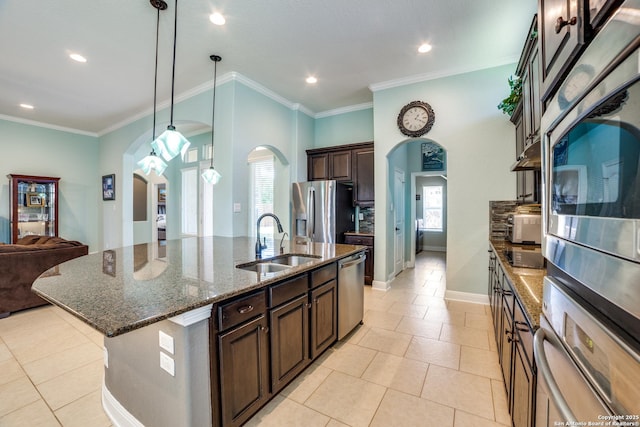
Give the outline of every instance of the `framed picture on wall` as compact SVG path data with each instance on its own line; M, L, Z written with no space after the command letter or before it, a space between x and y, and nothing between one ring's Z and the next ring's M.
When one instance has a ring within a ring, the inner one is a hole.
M445 152L443 148L439 145L435 143L431 142L426 142L421 144L422 167L422 171L444 171L446 166L445 161Z
M28 207L41 207L45 206L45 196L39 193L27 193L26 198L26 203Z
M166 203L166 188L158 188L158 202L162 203Z
M109 175L104 175L102 178L102 184L103 200L115 200L115 174L111 174Z

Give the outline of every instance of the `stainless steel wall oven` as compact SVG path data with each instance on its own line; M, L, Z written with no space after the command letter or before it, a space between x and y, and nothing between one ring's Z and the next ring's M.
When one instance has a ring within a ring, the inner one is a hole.
M640 424L640 419L610 418L601 420L597 417L640 417L640 42L640 0L626 0L593 40L563 81L554 97L549 100L542 120L543 214L543 253L547 261L541 328L536 335L535 355L538 366L538 381L536 426L546 426L558 422L628 421Z

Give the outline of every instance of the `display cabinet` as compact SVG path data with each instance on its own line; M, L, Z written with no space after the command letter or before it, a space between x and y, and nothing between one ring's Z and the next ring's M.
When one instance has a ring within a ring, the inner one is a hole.
M15 243L18 239L30 235L58 236L58 185L60 178L9 174L10 186L11 214L10 218L11 226L11 243Z

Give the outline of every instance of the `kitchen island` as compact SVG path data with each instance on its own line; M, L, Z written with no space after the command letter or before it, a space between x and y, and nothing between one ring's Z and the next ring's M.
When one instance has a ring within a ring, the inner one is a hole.
M263 251L262 268L256 266L253 238L208 238L173 239L162 245L151 243L104 251L61 264L58 276L39 278L32 287L38 295L70 312L105 335L105 376L103 388L103 406L116 426L238 425L244 422L336 340L337 332L337 260L366 250L362 246L322 244L296 245L286 241L283 253L269 249Z

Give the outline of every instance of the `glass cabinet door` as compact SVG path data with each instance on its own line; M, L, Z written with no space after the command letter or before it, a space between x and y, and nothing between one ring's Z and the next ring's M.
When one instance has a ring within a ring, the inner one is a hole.
M58 212L57 203L59 178L16 175L9 175L12 208L11 213L12 244L21 238L32 235L49 236L58 236Z

